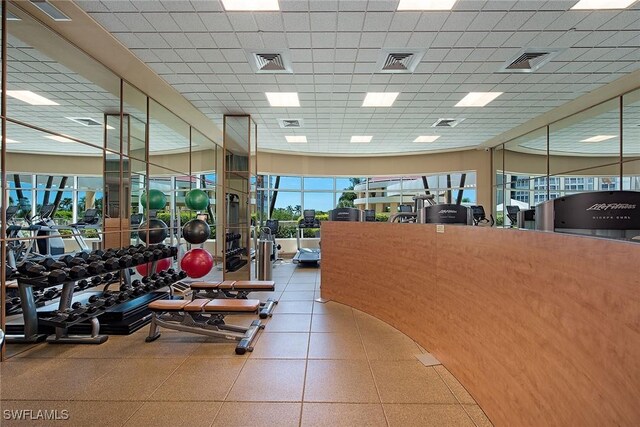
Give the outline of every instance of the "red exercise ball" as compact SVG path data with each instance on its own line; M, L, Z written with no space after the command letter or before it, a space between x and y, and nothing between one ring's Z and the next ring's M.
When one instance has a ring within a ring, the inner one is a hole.
M213 257L207 250L200 248L195 248L186 252L181 261L181 269L186 272L189 277L194 278L199 278L204 276L210 272L213 267Z
M141 275L145 276L162 271L169 269L171 266L171 260L168 258L157 260L156 265L156 269L154 272L150 272L152 265L152 263L141 264L137 266L136 265L136 269Z

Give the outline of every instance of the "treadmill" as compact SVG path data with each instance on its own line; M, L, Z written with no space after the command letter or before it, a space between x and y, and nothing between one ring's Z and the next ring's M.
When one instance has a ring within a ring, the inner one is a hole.
M318 265L321 259L320 248L305 248L301 246L301 236L305 229L320 229L320 221L316 218L316 214L315 210L311 209L309 210L304 210L303 217L299 222L296 230L297 252L293 258L292 262L296 264L313 265Z

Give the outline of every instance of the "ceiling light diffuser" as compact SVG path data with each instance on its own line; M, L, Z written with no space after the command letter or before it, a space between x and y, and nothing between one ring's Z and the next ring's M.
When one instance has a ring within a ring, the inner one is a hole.
M608 9L624 9L632 4L637 0L580 0L570 9L575 10L585 10Z
M222 0L225 11L280 11L278 0Z
M607 140L612 139L617 137L617 135L598 135L579 141L582 142L601 142Z
M461 100L454 107L484 107L498 97L504 93L502 92L470 92Z
M392 106L396 99L399 94L398 92L368 92L363 102L362 107L388 107Z
M285 136L287 142L292 143L307 143L307 139L306 136Z
M409 11L432 10L451 10L456 2L456 0L400 0L397 9L399 11Z
M372 136L352 136L350 142L353 143L367 143L371 142L372 138Z
M45 137L49 139L54 140L60 142L67 143L71 143L76 142L68 138L56 135L46 135Z
M30 91L24 90L7 90L7 95L11 97L22 101L27 103L31 105L59 105L59 104L42 96Z
M436 141L440 136L441 135L433 135L429 136L419 136L413 141L416 142L427 143Z
M265 94L269 102L272 107L299 107L300 103L297 92L267 92Z
M12 139L6 138L6 142L9 144L18 144L22 142L17 141Z

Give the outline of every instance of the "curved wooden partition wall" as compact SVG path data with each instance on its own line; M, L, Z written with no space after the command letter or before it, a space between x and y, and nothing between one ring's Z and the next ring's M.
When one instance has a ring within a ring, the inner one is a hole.
M352 306L385 321L411 337L438 358L463 384L496 425L513 426L563 425L568 426L640 425L640 244L540 232L475 227L445 226L445 233L437 233L435 225L380 223L324 222L322 226L322 297Z

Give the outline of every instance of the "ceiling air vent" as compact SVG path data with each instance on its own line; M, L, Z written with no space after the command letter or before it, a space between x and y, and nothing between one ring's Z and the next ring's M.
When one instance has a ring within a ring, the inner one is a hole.
M103 125L102 122L100 122L91 118L71 117L67 117L67 120L68 119L82 125L90 127L100 127Z
M272 51L267 53L259 52L247 52L253 59L250 63L255 73L292 73L291 62L286 51Z
M461 122L465 120L464 118L455 119L451 118L439 118L435 123L431 125L431 127L438 128L452 128L456 126Z
M505 62L498 72L523 73L527 73L534 72L548 62L559 53L561 52L561 49L524 49L518 53L515 59Z
M278 119L279 126L282 128L288 128L286 129L295 128L302 128L303 126L303 120L301 119Z
M377 71L381 73L412 73L420 62L424 55L424 51L418 50L392 49L383 49L380 54L376 67Z

